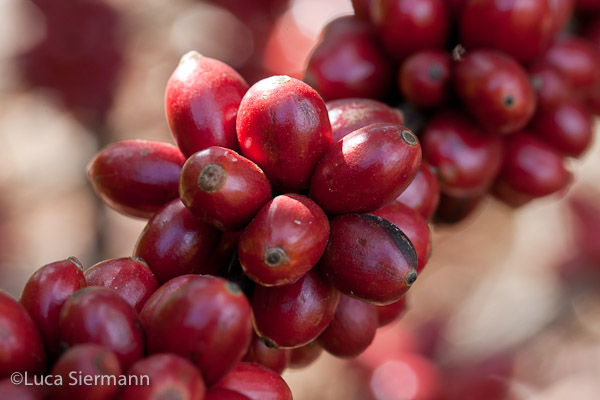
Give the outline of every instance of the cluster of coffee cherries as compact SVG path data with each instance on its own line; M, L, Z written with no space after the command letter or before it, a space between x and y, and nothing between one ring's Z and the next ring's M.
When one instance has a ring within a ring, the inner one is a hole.
M421 167L421 146L416 136L402 124L403 114L381 102L367 99L346 99L326 104L319 94L305 82L286 76L272 76L249 86L235 70L220 61L192 52L184 55L167 84L165 100L167 118L177 146L162 141L123 140L103 148L88 164L88 177L95 191L110 207L128 216L149 219L129 257L109 259L84 269L76 258L51 263L38 270L27 282L19 302L3 294L1 305L11 317L1 328L10 339L1 343L0 376L26 371L38 385L18 387L5 381L8 390L37 391L52 398L139 399L161 398L212 399L291 399L291 391L279 374L287 367L303 367L314 361L324 349L335 356L351 358L367 349L379 327L392 321L405 309L404 296L426 263L432 242L428 223L439 194L431 171L424 171L425 179L416 180ZM75 377L92 380L113 375L113 384L70 384Z
M569 168L570 159L580 157L591 144L594 113L600 113L600 3L596 1L572 0L493 1L457 0L353 0L355 15L341 17L329 23L324 30L321 41L308 62L305 78L327 101L347 97L366 97L397 105L405 111L406 123L420 138L424 163L434 168L442 193L436 220L443 222L456 222L467 216L488 193L512 207L518 207L534 199L563 191L573 178Z

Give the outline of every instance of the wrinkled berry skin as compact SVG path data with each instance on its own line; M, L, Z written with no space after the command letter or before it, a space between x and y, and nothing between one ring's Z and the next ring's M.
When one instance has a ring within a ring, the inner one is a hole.
M132 217L143 218L149 218L164 205L178 196L178 181L181 168L185 161L185 157L178 148L168 143L143 140L125 140L114 143L100 151L91 161L87 168L88 177L96 193L110 206L121 213Z
M144 335L138 315L134 308L114 290L104 287L93 286L81 289L73 294L65 303L60 313L59 326L60 343L70 347L82 343L94 343L104 346L115 353L119 359L121 366L125 369L143 356L144 348Z
M171 76L167 84L165 95L166 116L173 136L178 146L186 157L211 146L219 146L234 149L238 148L236 137L235 124L237 112L242 98L248 89L247 83L234 69L218 60L200 55L196 52L190 52L183 56L178 66Z
M452 112L448 111L434 116L424 128L421 138L423 157L436 170L441 191L454 196L462 196L473 195L485 192L492 183L502 165L503 151L503 143L501 137L487 134L460 112Z
M492 133L503 134L510 134L526 126L533 116L536 106L536 96L527 74L523 67L514 58L495 50L480 49L469 52L461 59L456 62L454 70L454 88L470 113L485 129Z
M427 220L430 220L438 206L440 194L439 184L430 164L423 160L420 167L415 177L408 187L397 197L395 201L404 204L418 212Z
M353 16L342 16L332 21L324 28L322 39L310 55L306 69L304 81L312 87L326 100L360 97L376 99L382 99L389 91L393 77L392 64L378 40L372 27L368 22L360 20Z
M432 49L430 50L424 50L414 53L402 63L397 75L397 81L398 87L405 99L422 108L431 108L443 105L449 96L451 81L452 60L448 52L441 50Z
M0 331L2 339L0 342L0 378L8 377L11 373L16 372L38 374L44 371L46 364L46 356L41 335L33 320L29 315L26 309L14 299L5 292L0 291Z
M315 266L322 254L329 236L329 223L326 215L316 203L307 197L297 194L288 194L275 197L261 209L247 228L243 231L238 244L238 254L241 265L245 273L256 282L264 286L279 286L293 283Z
M212 385L230 371L243 358L252 337L252 326L251 307L246 297L237 285L222 278L204 275L202 278L188 283L173 292L157 310L147 329L147 345L149 353L174 353L188 358L200 369L207 385Z
M286 76L272 76L256 83L248 91L242 100L236 121L237 133L242 155L254 162L263 170L275 190L295 192L308 187L310 178L316 165L332 143L331 128L325 103L316 91L302 81Z
M80 261L74 257L45 265L36 271L25 284L19 301L25 308L36 324L42 336L49 359L54 359L59 355L60 351L58 332L58 328L60 311L66 300L76 291L86 286L86 282Z
M421 147L417 138L412 132L403 126L394 124L374 124L355 131L334 144L321 160L311 180L310 195L328 214L341 214L355 212L367 212L372 211L394 200L413 180L419 168L421 160Z
M183 166L179 180L179 191L181 200L197 219L224 231L238 231L244 228L256 214L261 207L271 199L271 186L265 174L256 164L242 156L232 150L221 147L213 146L190 156Z
M512 0L500 2L493 0L467 0L462 10L459 23L461 43L468 49L489 48L501 50L523 63L529 63L541 54L547 47L554 33L554 20L548 0L532 0L526 1Z
M136 257L124 257L113 259L105 260L94 265L85 271L84 275L88 286L102 286L110 288L114 290L139 312L146 301L158 287L156 279L144 260Z
M171 202L161 209L150 219L140 235L134 249L134 256L144 259L154 274L159 284L163 283L177 276L186 274L197 273L215 274L214 266L208 262L219 242L222 234L219 230L197 220L183 204L180 200L176 199Z
M376 305L385 305L396 301L402 297L416 279L417 256L414 248L410 241L399 228L383 218L370 214L349 214L336 217L331 220L330 240L318 265L319 269L336 288L345 294Z
M58 400L68 400L73 398L96 400L109 400L114 398L120 390L119 386L111 384L111 379L105 379L106 384L91 385L83 383L73 384L73 377L77 380L86 376L98 377L100 376L115 377L115 383L122 372L118 357L109 349L98 344L86 343L75 345L62 354L52 368L51 375L55 377L61 376L63 384L50 386L50 398Z
M255 331L267 344L273 347L287 347L292 348L306 345L318 337L326 328L333 317L341 294L314 269L292 284L276 287L267 287L257 286L252 296L252 304Z
M173 354L154 354L138 361L128 369L127 375L132 376L139 376L140 383L144 376L149 376L150 384L131 385L123 387L119 395L118 400L160 399L166 398L193 400L203 400L205 396L206 388L202 377L199 371L193 364L183 357Z
M286 382L275 372L261 365L248 362L239 362L231 372L217 383L214 387L230 389L242 394L253 400L292 400L292 393Z
M348 358L355 357L364 351L371 343L375 335L378 324L377 306L362 301L342 294L334 316L331 322L323 333L319 336L318 341L325 350L336 357Z
M402 112L399 109L393 108L382 102L366 98L345 98L343 99L333 100L326 103L332 130L333 143L335 143L350 133L358 129L377 123L387 123L403 125L404 119Z

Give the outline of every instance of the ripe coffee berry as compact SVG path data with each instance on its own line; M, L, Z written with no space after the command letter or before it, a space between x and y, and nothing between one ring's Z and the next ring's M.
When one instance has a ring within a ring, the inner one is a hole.
M441 50L431 49L433 50L424 50L414 53L403 62L397 74L397 83L400 91L406 99L419 107L426 108L436 107L444 104L449 96L451 80L452 59L448 52Z
M271 187L267 178L262 170L254 163L230 149L213 146L190 156L183 166L179 180L179 191L181 200L197 219L224 231L239 231L245 227L263 205L271 199Z
M346 136L332 146L319 163L312 177L310 185L310 196L329 214L341 214L355 212L367 212L372 211L394 200L413 180L419 168L421 160L421 147L417 138L412 132L403 126L394 124L375 124L357 130Z
M302 81L286 76L274 76L260 81L253 85L244 96L240 105L236 122L237 135L242 154L257 164L266 174L274 188L281 191L297 191L308 187L310 178L317 163L332 144L331 128L325 103L316 91Z
M253 400L292 400L292 394L290 389L284 380L275 372L259 364L244 362L239 362L231 372L218 382L216 383L215 387L229 389L242 394Z
M398 319L406 310L406 295L399 300L393 303L386 305L381 306L377 306L378 325L379 327L387 325Z
M231 390L219 387L214 387L209 389L206 393L204 400L251 400L250 398L238 392Z
M140 140L125 140L111 145L102 150L92 159L87 168L88 178L97 194L110 206L116 210L126 215L141 218L149 218L164 205L178 196L178 178L185 158L179 149L168 143Z
M395 201L404 204L418 212L427 220L431 219L439 203L440 191L438 181L430 164L425 161L422 161L420 168L415 177L408 187L397 197Z
M280 348L274 348L268 347L255 333L254 335L243 361L256 363L264 366L280 374L287 368L291 354L292 349Z
M238 246L238 254L240 263L245 273L256 282L264 286L278 286L292 283L296 281L316 264L323 252L329 236L329 222L326 215L316 203L307 197L296 194L279 195L265 205L258 213L241 235Z
M234 69L218 60L209 57L205 57L193 51L184 55L168 81L165 94L166 115L172 133L178 146L186 157L211 146L219 146L234 149L238 149L235 124L237 111L243 96L248 89L247 83Z
M323 351L323 349L319 342L316 340L303 346L291 349L290 354L289 368L298 369L304 368L312 364L319 358Z

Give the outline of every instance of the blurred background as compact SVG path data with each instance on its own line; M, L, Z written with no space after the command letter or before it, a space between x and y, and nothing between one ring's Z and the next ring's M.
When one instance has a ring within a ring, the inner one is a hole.
M62 2L51 0L1 0L0 5L0 288L18 298L26 279L42 265L76 255L86 267L106 258L129 256L145 221L127 218L102 205L87 182L86 165L96 151L111 142L133 138L172 141L164 113L163 95L166 83L182 54L193 49L232 65L251 83L275 73L302 78L306 61L324 25L335 17L353 12L350 0L212 0L117 0ZM570 161L575 180L567 192L541 199L515 210L489 198L466 220L454 226L434 226L432 258L408 296L408 310L398 323L381 330L371 351L358 360L343 361L324 354L310 367L283 373L297 400L377 399L426 399L448 389L463 391L465 399L600 399L600 267L586 256L600 247L600 144L597 140L581 159ZM382 381L396 381L401 387L376 396Z

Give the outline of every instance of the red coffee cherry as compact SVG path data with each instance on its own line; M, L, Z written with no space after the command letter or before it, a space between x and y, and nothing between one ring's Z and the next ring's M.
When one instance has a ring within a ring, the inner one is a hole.
M402 63L397 75L397 82L398 88L403 95L405 99L422 108L431 108L440 106L446 102L451 88L451 76L452 60L450 54L442 50L431 49L418 51L410 56Z
M84 274L88 286L102 286L110 288L114 290L130 304L135 310L139 312L146 301L159 286L152 272L144 260L136 257L124 257L122 258L110 259L98 263L86 270Z
M120 390L118 383L122 370L117 356L107 348L97 344L86 343L88 344L78 344L66 350L55 363L51 370L52 382L58 383L57 379L61 380L62 384L54 384L49 387L50 398L58 400L67 400L77 398L95 400L109 400L114 398ZM92 383L84 381L92 378Z
M248 89L248 85L244 80L234 69L218 60L209 57L205 57L192 50L183 56L179 64L171 76L167 84L165 95L166 114L172 134L178 146L186 157L211 146L219 146L234 149L238 148L236 137L235 124L237 112L242 98Z
M439 203L440 191L438 181L429 163L423 160L417 174L413 180L405 190L397 197L395 201L404 204L418 212L427 220L431 219Z
M150 325L151 320L155 314L169 298L171 294L181 287L189 282L200 279L203 279L202 275L192 274L187 274L178 276L164 283L147 299L139 313L140 320L146 331Z
M401 298L417 278L417 255L411 242L401 230L390 222L378 216L370 214L348 214L333 218L330 222L330 240L318 265L320 269L333 285L344 294L378 305L390 304Z
M554 33L555 23L548 0L532 0L525 2L512 0L501 3L491 0L466 0L460 18L460 41L467 49L490 48L501 50L521 62L526 63L531 62L546 49Z
M218 387L214 387L209 389L206 393L204 400L251 400L250 398L242 394L235 391L223 388Z
M482 49L469 52L461 59L456 62L454 72L454 86L456 91L468 110L485 129L491 132L499 134L509 134L523 128L531 119L535 110L536 102L535 94L526 71L516 60L506 54L499 51Z
M291 349L279 348L269 348L255 333L254 335L243 361L256 363L264 366L280 374L287 368L291 354Z
M0 391L4 398L14 400L47 400L47 395L44 386L35 386L15 385L10 378L0 379Z
M421 160L421 147L415 135L404 126L392 124L374 124L355 131L334 144L321 160L312 177L310 188L310 196L329 214L341 214L353 212L367 212L372 211L394 200L413 180L419 168Z
M293 283L312 268L319 260L327 243L329 235L329 222L326 215L316 203L307 197L296 194L279 195L265 205L258 213L241 235L238 246L238 254L240 263L245 273L254 281L264 286L279 286Z
M391 57L398 61L402 60L416 51L428 48L440 48L446 43L449 27L449 19L444 0L373 0L371 5L370 12L371 21L376 28L380 38Z
M421 272L427 263L431 251L432 241L431 232L427 221L416 211L403 204L394 202L376 211L372 212L372 214L379 216L391 222L399 228L408 238L414 247L418 260L416 269L417 273Z
M573 14L575 0L548 0L550 11L552 18L552 30L555 34L560 32L565 29L568 23L571 19Z
M319 336L318 341L325 350L336 357L349 358L355 357L361 353L371 344L378 326L377 310L375 306L342 294L340 298L340 301L332 320L325 331Z
M331 128L324 102L317 92L302 81L286 76L272 76L256 83L248 91L241 102L236 124L238 138L242 154L257 164L266 174L274 188L284 191L297 191L308 187L310 177L317 163L331 145Z
M211 270L214 266L208 263L212 253L219 243L222 233L214 228L197 220L178 198L161 209L150 219L138 238L134 251L134 256L144 259L154 274L159 284L163 283L177 276L186 274L199 273L215 274L217 270Z
M439 204L433 219L435 224L456 224L465 220L473 215L480 207L487 194L487 192L472 195L460 196L453 196L442 192L440 198Z
M547 64L541 63L533 66L529 69L530 77L533 87L537 95L537 112L544 110L550 109L571 98L572 98L572 89L564 76L559 71Z
M179 149L170 144L161 142L141 140L126 140L114 143L97 153L88 165L87 170L89 180L95 191L109 206L126 215L139 218L149 218L159 209L170 201L178 197L178 179L185 158Z
M93 343L101 345L114 352L120 361L121 366L125 369L143 356L144 346L144 334L137 313L133 307L114 290L104 287L93 286L81 289L74 293L65 303L60 313L59 326L59 332L61 344L70 347L83 343Z
M197 219L224 231L239 231L246 226L262 206L271 199L271 187L265 174L256 164L230 149L213 146L190 156L183 166L179 180L179 191L181 200Z
M5 292L0 290L0 330L2 337L0 341L0 378L8 377L14 372L18 372L34 374L38 374L44 371L46 364L46 356L42 338L34 321L30 316L25 308Z
M350 133L358 129L377 123L386 123L403 125L404 120L402 112L399 109L393 108L382 102L375 100L364 98L346 98L327 102L326 104L332 129L332 133L333 143L335 143Z
M78 259L74 257L44 265L29 278L24 287L19 301L25 308L37 326L43 339L48 358L54 360L60 353L58 326L60 311L66 300L76 291L86 286L82 265Z
M516 192L536 198L545 196L563 190L570 182L573 176L565 166L564 160L558 151L530 133L524 131L506 138L505 143L506 150L502 168L498 176L497 184L506 185Z
M229 389L242 394L253 400L292 400L292 393L285 381L275 372L261 365L247 362L240 362L235 367L228 375L215 384L215 387Z
M319 358L323 351L323 349L319 342L316 340L303 346L291 349L290 350L290 360L288 366L289 368L298 369L304 368L312 364Z
M441 192L460 197L485 192L492 183L501 166L503 154L503 144L501 138L495 135L490 135L482 131L464 115L457 111L447 111L434 116L424 128L421 138L423 157L436 171Z
M543 140L555 147L560 153L566 156L579 157L589 148L593 137L594 117L587 107L575 99L567 100L556 106L550 109L544 110L540 110L532 122L531 127Z
M298 347L308 344L319 336L326 328L332 319L339 300L339 292L313 269L306 274L293 284L275 287L256 286L252 298L252 304L255 331L269 347Z
M188 360L177 354L155 354L139 360L128 369L127 374L129 379L138 376L137 381L143 383L138 385L129 385L124 387L118 396L118 400L168 399L204 400L206 389L204 382L197 368ZM149 383L142 380L147 379Z
M360 97L376 99L382 99L389 91L393 76L392 65L378 39L370 22L360 20L352 15L340 17L332 21L324 28L322 38L310 55L305 73L304 81L311 86L326 100Z
M252 330L251 310L249 302L237 285L224 279L211 276L204 276L200 279L191 281L173 292L155 312L154 317L150 319L147 331L147 345L149 353L174 353L188 358L200 369L207 385L212 385L231 370L243 357L251 340Z
M396 302L390 304L381 306L377 306L378 326L380 327L385 326L395 321L405 312L407 308L406 303L406 296L404 296Z

